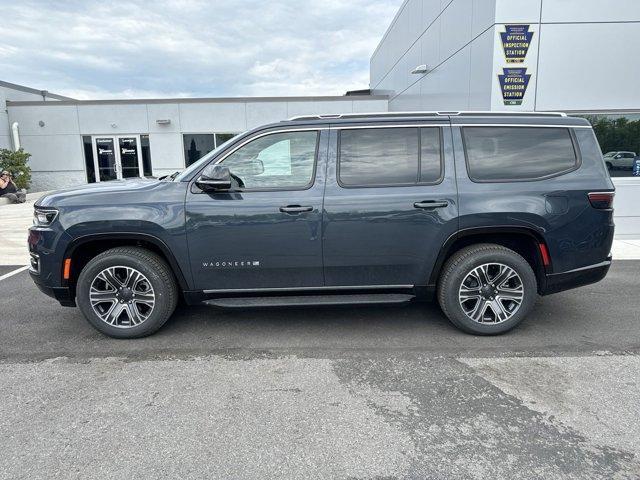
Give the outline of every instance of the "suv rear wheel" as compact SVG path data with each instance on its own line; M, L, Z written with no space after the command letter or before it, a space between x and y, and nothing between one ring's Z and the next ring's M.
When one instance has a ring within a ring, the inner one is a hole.
M538 297L536 276L528 262L516 252L502 246L493 244L480 244L467 247L457 252L445 263L438 286L438 300L444 313L454 325L466 332L479 335L492 335L504 333L512 329L522 321L532 309Z
M137 338L149 335L157 331L169 318L177 305L178 291L174 277L169 267L163 259L156 254L145 249L136 247L120 247L103 252L91 260L83 269L78 279L77 288L77 304L90 324L102 333L115 338Z

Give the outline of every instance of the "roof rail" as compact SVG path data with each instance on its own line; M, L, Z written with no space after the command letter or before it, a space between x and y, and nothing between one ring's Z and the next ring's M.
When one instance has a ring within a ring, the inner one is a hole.
M516 112L502 111L407 111L403 112L384 112L333 114L319 115L309 115L292 117L288 121L318 120L333 119L364 118L378 117L381 118L407 117L440 116L535 116L566 117L567 115L561 112L526 112L520 111Z

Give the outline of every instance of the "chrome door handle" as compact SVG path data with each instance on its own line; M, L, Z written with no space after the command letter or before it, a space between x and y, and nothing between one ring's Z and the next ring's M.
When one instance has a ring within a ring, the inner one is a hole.
M290 214L295 214L314 211L312 206L287 205L289 206L283 206L279 208L280 212Z
M418 202L414 203L414 207L420 209L427 209L444 208L448 206L448 202L446 201L425 201L421 202Z

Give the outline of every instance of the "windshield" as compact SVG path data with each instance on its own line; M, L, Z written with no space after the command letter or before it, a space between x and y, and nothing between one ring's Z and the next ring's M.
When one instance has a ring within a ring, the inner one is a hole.
M611 157L615 156L617 152L609 152L605 154L604 157Z
M207 163L222 150L232 141L237 139L241 134L226 141L191 165L175 177L174 181L179 182L189 177L191 173L200 169L203 165Z

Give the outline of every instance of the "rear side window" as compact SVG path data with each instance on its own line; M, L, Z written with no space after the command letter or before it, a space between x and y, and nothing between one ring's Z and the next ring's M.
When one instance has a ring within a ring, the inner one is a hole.
M428 128L393 128L347 129L341 130L340 137L339 170L339 179L341 186L412 185L437 182L442 178L441 137L439 128L432 127Z
M502 181L523 181L540 179L569 172L578 166L578 158L570 130L566 128L526 127L464 127L463 132L469 175L472 180L481 182Z

